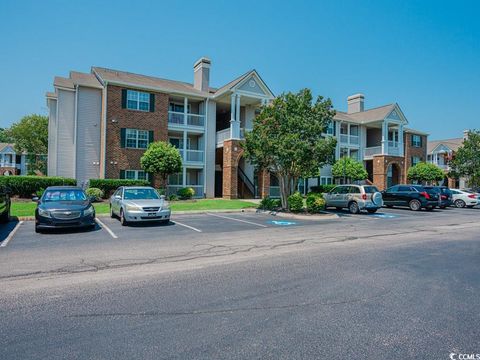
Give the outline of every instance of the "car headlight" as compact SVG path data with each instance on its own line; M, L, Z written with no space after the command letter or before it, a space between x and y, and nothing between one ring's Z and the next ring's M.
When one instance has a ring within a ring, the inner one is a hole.
M170 204L166 201L165 200L162 206L163 211L164 210L168 210L170 208Z
M38 214L43 217L47 217L50 218L51 216L49 211L39 208L38 209Z
M91 206L89 207L83 211L84 216L92 215L94 213L94 209L93 206Z
M139 207L135 205L126 205L126 210L129 211L140 211L143 210Z

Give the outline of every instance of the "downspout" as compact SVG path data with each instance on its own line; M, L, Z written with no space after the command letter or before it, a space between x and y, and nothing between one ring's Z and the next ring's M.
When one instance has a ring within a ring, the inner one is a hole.
M77 132L78 110L78 98L79 86L77 83L75 86L75 96L74 117L74 133L73 140L74 144L73 163L73 178L77 180Z
M106 80L104 83L104 103L103 124L103 135L102 133L103 139L103 144L102 148L103 156L103 177L105 180L106 176L106 171L107 163L106 154L107 128L107 105L108 83Z
M209 98L206 98L205 103L205 134L204 139L205 137L204 146L204 194L204 198L206 197L207 183L207 167L208 160L207 162L208 138L208 114Z

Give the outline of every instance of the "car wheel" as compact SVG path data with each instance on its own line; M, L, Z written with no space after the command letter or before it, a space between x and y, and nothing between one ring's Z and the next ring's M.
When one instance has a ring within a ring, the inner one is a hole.
M125 218L123 209L121 209L120 212L120 222L122 226L127 226L128 224L127 220Z
M353 214L358 214L360 211L359 207L357 203L353 201L353 202L350 203L348 207L350 213Z
M378 209L367 209L368 213L372 214L377 212Z
M456 200L454 204L455 206L455 207L459 208L463 208L467 205L466 204L463 200L459 199L457 200Z
M409 202L409 206L410 210L415 211L419 211L421 209L421 205L420 201L414 199Z
M35 233L41 233L41 231L39 227L37 226L35 226Z
M115 215L113 211L112 206L110 206L110 216L111 218L115 218Z

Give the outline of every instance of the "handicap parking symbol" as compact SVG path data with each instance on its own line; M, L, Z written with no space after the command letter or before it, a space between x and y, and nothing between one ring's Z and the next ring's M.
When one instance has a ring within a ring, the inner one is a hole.
M275 225L282 226L286 226L295 225L296 223L297 222L289 221L277 220L273 220L269 222Z
M379 213L381 214L374 214L372 215L379 218L392 219L390 218L395 218L398 216L391 214L385 214Z

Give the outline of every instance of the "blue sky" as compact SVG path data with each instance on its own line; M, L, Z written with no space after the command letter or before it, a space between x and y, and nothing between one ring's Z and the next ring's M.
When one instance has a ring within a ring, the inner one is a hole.
M0 6L0 32L3 36L0 51L0 126L8 126L30 112L47 114L44 93L51 90L54 75L67 76L70 70L89 72L91 66L100 66L191 82L193 61L204 55L212 59L211 84L219 86L254 67L276 94L308 87L317 95L329 96L338 110L346 110L346 96L359 92L365 93L367 108L398 102L413 127L431 133L430 139L459 137L465 128L480 128L480 38L480 1L271 1L111 1L18 1L2 0Z

